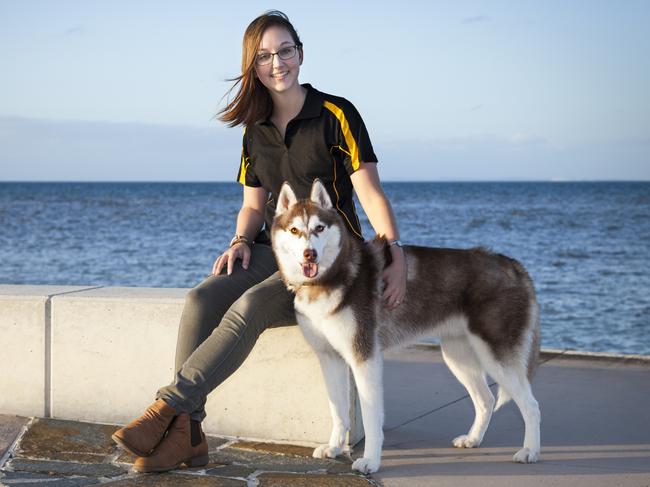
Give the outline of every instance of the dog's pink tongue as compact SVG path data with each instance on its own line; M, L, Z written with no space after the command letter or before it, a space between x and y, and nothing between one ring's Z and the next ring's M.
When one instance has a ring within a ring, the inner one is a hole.
M314 263L303 263L303 275L309 278L313 278L317 275L318 271L318 264Z

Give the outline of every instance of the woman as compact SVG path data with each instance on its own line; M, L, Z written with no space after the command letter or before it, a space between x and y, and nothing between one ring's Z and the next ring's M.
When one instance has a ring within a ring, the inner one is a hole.
M158 391L155 401L141 417L115 433L114 440L137 456L133 469L140 472L164 471L176 468L182 463L192 466L202 466L208 463L208 446L200 427L207 395L239 367L251 350L258 336L268 327L296 324L292 295L281 281L270 245L269 232L277 196L284 181L289 181L299 197L308 197L313 180L320 177L352 234L361 239L361 231L352 196L353 187L375 231L389 239L393 262L384 272L386 306L397 307L404 297L406 286L406 267L392 210L380 186L373 149L363 122L353 105L344 99L322 93L307 84L300 85L297 78L305 55L297 32L283 13L272 10L255 19L244 34L242 73L233 87L240 85L237 95L219 115L229 126L244 125L243 148L238 180L243 186L243 203L237 219L236 231L229 248L215 260L211 276L188 293L180 324L176 356L176 376L172 383Z

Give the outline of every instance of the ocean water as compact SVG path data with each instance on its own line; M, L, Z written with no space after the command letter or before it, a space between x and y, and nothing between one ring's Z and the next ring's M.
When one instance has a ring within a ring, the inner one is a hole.
M542 343L544 347L650 355L650 182L510 183L423 183L384 183L384 189L392 203L404 243L433 246L465 248L483 246L518 259L526 266L535 283L542 310ZM215 257L230 241L241 199L241 187L235 183L0 183L0 283L167 287L192 287L208 275ZM365 238L374 236L370 226L360 211Z

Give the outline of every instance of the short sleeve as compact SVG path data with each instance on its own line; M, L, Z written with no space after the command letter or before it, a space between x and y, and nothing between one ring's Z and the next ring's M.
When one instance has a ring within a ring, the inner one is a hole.
M376 163L377 159L372 146L368 132L360 114L354 106L346 100L342 99L340 103L325 101L325 107L330 110L338 120L339 124L339 129L336 139L338 144L338 148L344 153L344 158L343 162L348 173L352 175L360 166L360 162L371 163Z
M239 169L237 176L237 180L240 184L253 187L261 187L261 184L250 164L250 156L247 130L245 127L242 142L242 148L241 159Z

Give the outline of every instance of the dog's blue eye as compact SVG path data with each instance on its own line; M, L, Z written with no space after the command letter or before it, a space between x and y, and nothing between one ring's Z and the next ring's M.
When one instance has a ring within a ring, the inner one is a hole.
M315 231L316 233L320 233L320 232L324 231L325 227L323 225L319 225L315 227Z

